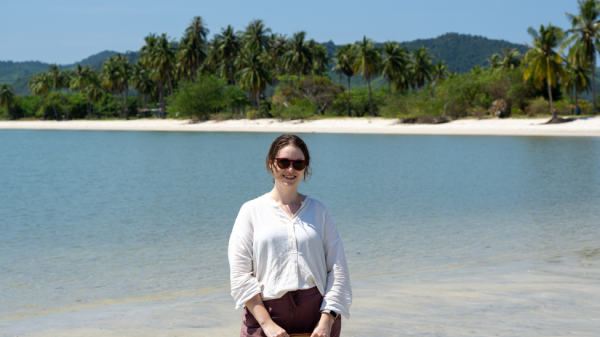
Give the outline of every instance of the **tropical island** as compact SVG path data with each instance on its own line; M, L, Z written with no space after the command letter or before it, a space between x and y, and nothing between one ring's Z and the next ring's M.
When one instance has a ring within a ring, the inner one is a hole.
M485 60L486 65L475 64L470 70L458 62L461 50L453 50L451 64L440 58L440 45L466 36L451 33L439 37L436 44L425 47L427 41L375 43L366 36L354 44L337 46L331 42L321 44L307 39L305 32L298 32L289 37L272 32L262 20L253 20L241 32L228 25L211 39L207 39L209 31L203 17L194 17L180 40L172 40L165 34L149 34L139 51L107 56L102 53L86 61L67 67L51 64L46 71L13 79L16 84L26 82L26 92L15 93L14 86L0 82L0 118L11 120L122 120L152 118L168 118L198 121L273 118L284 120L307 120L326 117L377 117L399 119L401 123L442 123L463 118L551 118L549 122L558 123L574 120L558 116L591 116L597 112L594 69L600 33L597 23L600 16L600 8L595 0L579 1L579 13L566 15L573 28L566 31L551 25L528 29L533 43L527 47L506 43Z

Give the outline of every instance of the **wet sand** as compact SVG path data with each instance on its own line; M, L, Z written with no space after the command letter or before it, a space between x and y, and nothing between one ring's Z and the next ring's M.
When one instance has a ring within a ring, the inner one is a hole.
M431 125L425 125L399 124L397 119L371 118L333 118L302 121L302 120L283 121L275 119L208 121L191 124L187 120L157 119L102 121L88 121L84 120L66 121L0 121L0 129L80 130L184 131L251 132L308 133L358 133L381 134L428 134L451 135L482 135L505 136L585 136L600 137L600 117L581 118L571 123L545 125L546 119L486 119L480 120L470 119L458 120L443 124Z
M596 336L600 330L600 290L597 272L587 273L582 269L573 274L562 267L540 267L533 270L529 264L416 275L393 276L353 280L354 301L351 311L352 317L343 321L343 336L509 336ZM75 310L68 310L15 320L0 322L0 331L4 331L3 336L60 336L69 337L132 336L239 336L241 310L234 310L232 300L227 292L222 290L214 293L137 302L121 303Z

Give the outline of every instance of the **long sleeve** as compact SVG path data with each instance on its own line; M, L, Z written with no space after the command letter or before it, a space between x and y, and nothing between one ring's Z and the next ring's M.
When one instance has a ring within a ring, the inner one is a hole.
M349 311L352 301L352 293L348 269L344 249L340 238L332 218L327 211L323 242L327 272L327 282L323 302L321 306L321 310L331 310L341 314L349 318Z
M247 301L257 294L261 293L261 289L255 275L253 267L253 226L247 214L246 204L240 211L233 228L229 243L228 251L228 255L230 267L230 272L231 294L235 301L237 309L245 305Z

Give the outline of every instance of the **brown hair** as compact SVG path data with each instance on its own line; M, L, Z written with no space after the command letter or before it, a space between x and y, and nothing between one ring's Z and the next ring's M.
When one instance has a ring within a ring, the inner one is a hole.
M271 145L268 153L266 159L266 168L269 173L273 175L273 171L272 166L275 161L278 152L283 148L287 146L293 146L298 148L302 151L306 165L303 178L305 182L310 176L312 174L310 166L310 157L308 148L304 141L299 137L295 135L291 134L285 134L276 138Z

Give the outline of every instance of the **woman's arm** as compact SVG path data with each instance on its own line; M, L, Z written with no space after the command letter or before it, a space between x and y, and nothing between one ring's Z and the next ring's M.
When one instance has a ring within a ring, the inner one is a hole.
M247 309L249 310L260 325L264 332L267 337L289 337L286 331L273 322L263 302L260 294L257 294L245 303Z
M324 299L320 310L330 310L342 315L349 317L349 308L352 302L352 293L348 268L345 254L341 239L338 233L332 218L327 211L325 229L323 243L327 272L327 283L325 289Z

